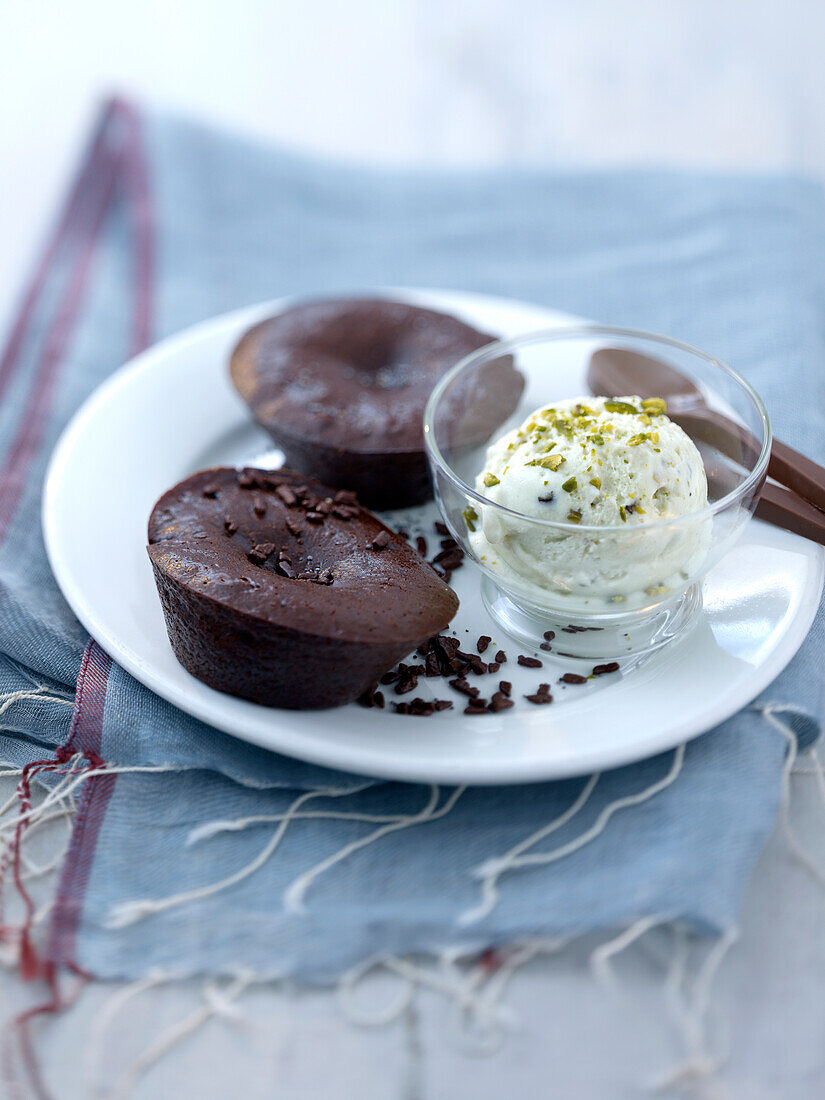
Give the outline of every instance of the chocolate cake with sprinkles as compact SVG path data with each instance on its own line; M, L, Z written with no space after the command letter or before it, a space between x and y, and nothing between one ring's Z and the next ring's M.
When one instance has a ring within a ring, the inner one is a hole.
M450 588L407 542L361 505L351 491L331 489L302 474L286 470L216 468L196 473L165 493L156 504L149 521L148 549L172 647L182 666L211 687L265 705L297 709L331 707L357 699L401 659L448 625L458 609L458 600Z
M385 298L302 302L248 330L231 355L230 371L233 384L256 418L284 452L286 465L315 477L331 486L355 490L365 505L382 510L418 505L432 496L423 440L423 415L427 399L438 380L462 358L495 339L449 315ZM501 358L478 381L483 392L475 395L473 421L461 429L482 443L516 408L525 381L509 360Z

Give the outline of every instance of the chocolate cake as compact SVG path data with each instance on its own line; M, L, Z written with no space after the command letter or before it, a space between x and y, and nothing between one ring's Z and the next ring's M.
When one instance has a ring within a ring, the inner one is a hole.
M256 417L284 452L287 466L304 471L333 487L354 489L366 505L383 510L423 503L432 496L423 442L423 415L427 398L440 377L463 357L495 339L446 314L391 300L356 299L311 302L297 305L247 331L234 350L230 366L233 383ZM509 361L497 362L493 400L485 403L484 430L488 436L516 407L524 382Z
M453 592L404 540L357 503L354 493L332 490L294 471L218 468L196 473L165 493L157 503L149 520L148 548L173 650L184 668L213 688L266 705L298 709L334 706L357 698L395 663L449 623L459 604Z

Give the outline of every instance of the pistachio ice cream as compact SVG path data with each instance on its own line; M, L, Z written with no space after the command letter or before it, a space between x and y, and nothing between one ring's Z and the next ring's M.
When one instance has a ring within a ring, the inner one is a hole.
M542 603L550 593L567 597L566 603L613 604L648 602L680 587L701 567L709 540L708 518L661 527L661 521L681 519L703 509L707 502L707 482L702 459L691 438L667 416L664 399L581 397L538 409L521 425L492 444L476 482L476 491L511 511L480 507L465 512L471 545L483 563ZM559 527L532 522L547 519Z

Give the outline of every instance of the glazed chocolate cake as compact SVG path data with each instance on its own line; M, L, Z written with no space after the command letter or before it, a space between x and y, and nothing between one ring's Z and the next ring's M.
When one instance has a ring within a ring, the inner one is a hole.
M247 331L231 356L231 374L234 385L261 424L285 453L287 465L305 472L334 487L354 489L366 505L384 510L420 504L432 496L423 441L423 412L431 390L444 373L467 355L495 339L446 314L391 300L358 299L309 302L293 307ZM485 430L488 435L516 408L524 383L509 361L497 361L494 399L487 407Z
M148 548L173 650L184 668L213 688L266 705L290 708L330 707L356 699L396 662L450 623L459 603L453 592L404 540L357 503L354 493L332 490L294 471L218 468L196 473L165 493L157 503L149 520Z

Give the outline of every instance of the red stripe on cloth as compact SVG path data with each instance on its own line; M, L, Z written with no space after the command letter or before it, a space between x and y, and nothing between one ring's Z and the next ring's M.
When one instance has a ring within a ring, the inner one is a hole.
M108 211L116 179L117 159L111 155L106 158L99 179L96 205L87 212L88 221L81 229L83 241L77 263L56 316L48 333L29 397L21 417L19 430L10 447L0 472L0 542L4 538L15 512L30 472L30 466L40 446L51 405L53 390L69 339L79 314L95 254L99 234Z
M66 963L74 960L75 940L84 898L90 875L98 834L116 782L116 775L95 775L84 783L79 801L70 843L56 895L51 921L47 957L52 962ZM91 639L86 647L79 677L74 711L66 747L70 753L82 752L94 767L105 766L100 756L108 679L112 664L111 658Z
M11 329L6 346L0 359L0 400L19 365L19 357L23 343L45 285L60 250L75 231L76 223L83 206L88 200L89 187L98 175L107 140L111 120L116 107L116 102L110 102L105 106L88 151L82 158L67 200L51 237L46 246L22 300L21 306Z
M151 338L153 305L154 245L155 241L153 208L147 168L143 152L142 129L140 117L132 105L125 101L119 101L120 109L129 126L131 139L125 148L127 186L129 190L133 215L133 227L135 243L135 302L132 344L133 353L137 354L149 345Z
M135 266L133 349L136 353L149 343L151 326L153 231L148 173L143 162L139 115L126 101L114 100L107 106L99 138L115 117L127 124L127 140L111 163L112 178L104 181L105 200L96 215L60 317L50 335L29 408L48 410L49 399L69 334L77 315L94 248L117 177L125 183L134 214ZM46 955L42 971L49 984L50 1000L17 1017L14 1030L19 1038L21 1058L37 1097L47 1097L28 1026L34 1016L56 1013L66 1006L56 986L56 966L60 963L85 979L91 977L74 962L76 935L94 857L98 835L115 785L116 775L92 776L83 787L67 856L55 900ZM93 769L105 765L100 756L107 686L112 660L92 639L84 651L69 734L65 743L58 749L51 767L58 767L74 754L81 751ZM41 264L13 331L12 345L4 358L6 376L13 366L33 309L59 247L53 242ZM22 491L24 471L20 469L21 455L33 454L39 440L39 432L26 436L26 421L13 449L13 461L0 473L0 491L4 478L7 488L18 500ZM76 188L85 191L105 173L97 156L96 171L81 171ZM3 491L0 492L0 540L5 532L17 500L3 508ZM68 225L78 205L70 198L65 219ZM9 1070L6 1078L16 1084L16 1076ZM89 160L95 161L96 142ZM22 941L31 929L23 929Z

